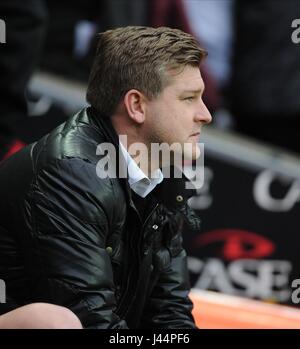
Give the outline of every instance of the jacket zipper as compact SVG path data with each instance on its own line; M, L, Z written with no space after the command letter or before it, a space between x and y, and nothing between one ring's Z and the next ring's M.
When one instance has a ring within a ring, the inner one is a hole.
M130 272L129 276L127 279L126 287L122 297L117 308L116 312L122 320L123 317L124 318L128 311L131 303L126 302L128 294L128 291L133 272L133 268ZM142 226L141 233L138 242L138 248L140 248L140 246L141 240L144 234L144 230L149 220L160 204L158 202L151 211L150 213L147 217L145 221ZM140 264L140 258L138 253L138 261Z

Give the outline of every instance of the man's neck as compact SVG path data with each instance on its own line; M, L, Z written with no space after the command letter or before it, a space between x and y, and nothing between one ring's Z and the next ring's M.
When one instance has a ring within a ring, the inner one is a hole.
M143 141L139 140L133 141L129 141L127 137L123 135L119 135L119 140L122 144L125 149L138 166L148 178L152 178L155 174L159 167L159 163L151 161L151 154L150 147L146 145ZM143 144L139 148L138 144Z
M115 114L111 119L114 128L118 136L120 141L128 153L136 163L143 172L148 178L152 178L153 173L160 168L159 163L154 161L156 160L151 158L151 145L139 134L139 130L134 128L134 126L128 125L125 118L121 115ZM142 151L137 152L138 148ZM144 145L139 147L139 144Z

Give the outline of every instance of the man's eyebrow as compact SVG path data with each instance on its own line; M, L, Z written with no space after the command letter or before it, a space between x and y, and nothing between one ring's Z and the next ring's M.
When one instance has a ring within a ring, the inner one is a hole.
M204 92L205 87L198 89L189 89L191 90L187 89L183 90L182 93L191 93L198 94L202 92Z

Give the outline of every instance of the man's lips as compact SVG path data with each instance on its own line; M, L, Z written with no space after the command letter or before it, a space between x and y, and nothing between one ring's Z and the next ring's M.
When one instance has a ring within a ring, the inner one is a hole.
M190 137L199 136L200 134L200 132L196 132L192 134L191 133Z

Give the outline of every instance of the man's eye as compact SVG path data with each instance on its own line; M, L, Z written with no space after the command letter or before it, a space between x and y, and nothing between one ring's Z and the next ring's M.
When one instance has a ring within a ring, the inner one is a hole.
M184 98L184 100L191 101L195 99L195 97L193 96L188 97Z

